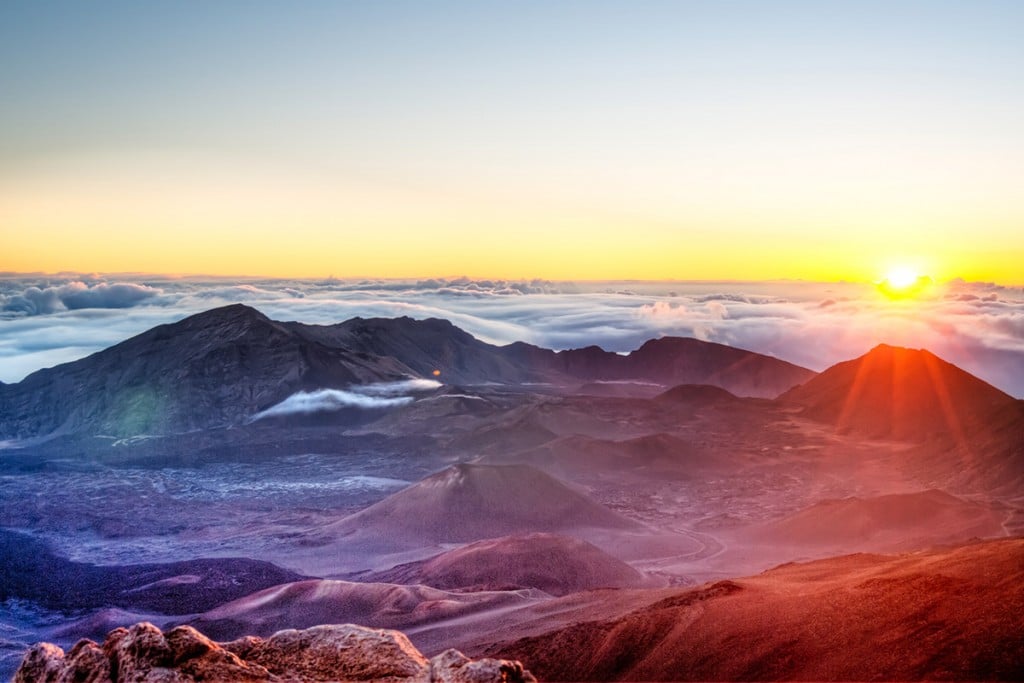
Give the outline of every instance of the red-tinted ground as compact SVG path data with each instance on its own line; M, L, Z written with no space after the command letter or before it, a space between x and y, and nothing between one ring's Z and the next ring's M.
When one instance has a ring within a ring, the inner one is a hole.
M1019 680L1024 674L1024 539L1011 539L897 556L855 555L775 568L758 576L709 584L673 596L619 618L578 623L490 649L497 654L522 659L543 680L619 680L630 681L713 680Z

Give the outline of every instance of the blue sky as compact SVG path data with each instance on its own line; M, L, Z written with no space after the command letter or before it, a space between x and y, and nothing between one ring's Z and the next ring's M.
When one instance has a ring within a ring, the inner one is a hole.
M910 264L940 279L959 277L1020 283L1024 134L1018 116L1024 109L1024 4L1011 2L382 2L11 2L0 4L0 218L8 270L136 271L328 276L333 255L343 276L456 275L479 263L477 276L584 278L742 278L875 279L891 266ZM762 257L729 248L738 242L757 245ZM509 234L525 246L510 250Z

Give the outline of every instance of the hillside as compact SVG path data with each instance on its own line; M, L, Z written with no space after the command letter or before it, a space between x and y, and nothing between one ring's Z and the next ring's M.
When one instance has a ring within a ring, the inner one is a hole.
M564 532L581 529L595 528L625 531L641 529L640 525L613 512L541 471L526 465L493 466L489 465L461 464L450 467L326 528L325 534L337 537L354 537L375 545L433 542L468 542L527 532Z
M441 554L427 560L405 564L361 579L404 584L422 584L438 588L484 590L514 587L537 588L555 596L597 588L637 586L643 581L642 575L630 566L582 540L549 533L534 533L479 541Z
M1020 408L1018 400L927 351L882 345L876 347L861 357L834 365L807 382L783 394L779 400L803 407L804 416L833 425L840 433L851 433L866 437L921 441L932 439L964 440L980 429L989 428L1004 412Z
M787 564L754 577L714 583L688 590L620 618L579 623L493 648L490 652L522 659L541 680L563 681L618 680L625 681L810 680L833 681L878 680L1020 680L1024 672L1024 539L1011 539L901 556L851 555L802 564Z
M934 545L1004 535L1002 524L1007 517L1007 511L989 504L971 502L935 489L912 493L892 494L868 498L854 497L822 501L783 519L756 528L750 531L751 542L769 542L781 545L798 545L841 552L872 550L888 551L929 547Z

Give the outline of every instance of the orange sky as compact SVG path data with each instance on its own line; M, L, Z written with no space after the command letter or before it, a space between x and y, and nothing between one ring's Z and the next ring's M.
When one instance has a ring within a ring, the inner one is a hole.
M909 267L941 281L956 277L1024 285L1024 151L1021 4L991 3L784 2L601 4L600 10L567 3L379 6L311 0L300 8L195 4L156 6L0 5L0 271L137 272L305 277L412 277L456 275L561 279L740 279L878 280L892 267Z
M598 197L551 197L535 186L523 187L518 198L480 186L462 189L332 183L330 177L212 170L210 164L190 168L177 161L156 169L152 159L132 164L128 161L88 173L73 165L9 178L0 187L1 271L135 272L302 277L411 277L461 275L480 277L571 279L743 279L878 280L893 267L908 267L942 281L956 277L1013 284L1021 283L1024 241L1010 216L986 215L982 207L933 206L916 212L890 196L887 207L873 206L802 204L794 197L763 209L741 196L726 205L697 203L654 211L646 198L609 194Z

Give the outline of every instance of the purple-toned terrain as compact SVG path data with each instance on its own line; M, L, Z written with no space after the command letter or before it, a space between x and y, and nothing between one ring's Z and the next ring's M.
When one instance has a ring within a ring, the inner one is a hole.
M1017 679L1024 669L1024 403L927 351L882 345L818 373L769 356L690 338L653 338L626 355L591 347L558 352L523 343L493 346L441 319L357 318L326 326L276 321L249 307L233 304L160 326L88 357L37 372L0 390L0 678L13 675L30 644L46 640L68 650L82 637L102 643L111 630L141 622L156 624L150 638L201 638L183 625L222 642L335 623L401 630L424 663L454 647L471 656L518 660L541 680L932 679ZM203 646L222 660L249 666L231 645ZM105 657L83 646L75 656Z

